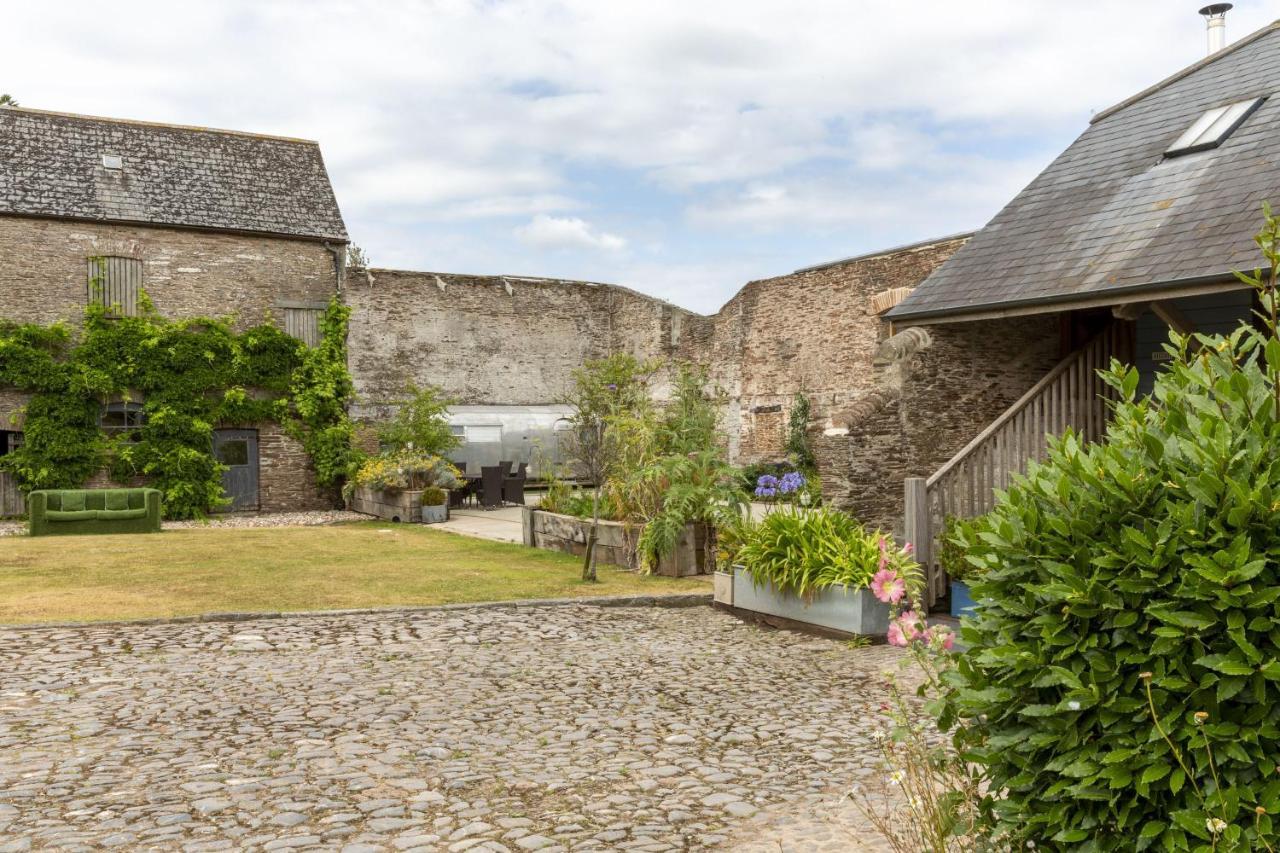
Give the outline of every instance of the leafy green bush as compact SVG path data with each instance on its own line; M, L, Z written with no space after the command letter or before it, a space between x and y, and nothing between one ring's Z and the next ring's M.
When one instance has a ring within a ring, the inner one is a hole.
M1047 463L1033 466L962 543L980 570L972 591L985 602L962 631L969 648L946 677L952 688L940 720L946 726L960 720L955 743L985 770L990 828L1020 849L1025 843L1070 850L1271 850L1280 844L1272 816L1280 813L1280 460L1280 341L1275 338L1275 275L1260 292L1271 335L1243 326L1229 337L1172 338L1170 365L1156 377L1152 398L1137 398L1138 373L1115 362L1104 377L1122 394L1104 442L1083 446L1073 433L1052 442ZM1280 229L1271 217L1260 240L1272 263Z
M460 445L460 438L452 433L447 414L448 407L454 403L439 387L431 385L421 386L410 384L393 418L378 429L379 442L386 450L394 452L408 449L434 455L442 455Z
M396 452L389 452L366 460L356 472L351 481L351 485L386 491L396 491L422 489L433 487L448 489L457 487L460 483L460 472L449 462L441 457L413 449Z
M869 587L885 555L881 545L888 541L880 531L868 531L848 514L824 507L812 510L796 511L784 509L771 512L758 522L742 525L734 531L741 543L736 550L736 558L758 587L770 582L778 589L808 598L821 589L838 584L854 588ZM899 570L905 575L918 573L916 565L903 560Z
M967 548L965 543L973 539L976 520L949 515L944 521L942 533L939 539L940 545L938 555L938 563L952 581L971 583L977 573L976 567L967 558Z
M421 501L422 506L429 507L438 507L444 505L447 501L448 497L446 491L438 487L432 486L422 490Z
M139 478L162 491L166 518L199 517L223 504L221 476L224 469L213 456L212 431L215 425L276 421L307 450L322 486L337 486L353 468L358 455L351 445L352 424L345 409L353 394L346 362L347 309L334 298L321 318L322 341L310 349L269 322L237 333L228 318L169 320L158 315L144 293L139 297L140 316L110 317L103 305L88 305L78 337L64 323L45 327L0 322L0 385L32 393L24 418L25 443L0 461L0 468L12 472L23 490L78 487L104 467L120 483ZM139 397L145 417L141 427L110 439L98 426L103 402Z
M552 485L537 507L544 511L586 519L592 519L594 497L592 493L581 490L573 490L563 483ZM620 511L607 492L600 496L599 517L605 520L620 520Z

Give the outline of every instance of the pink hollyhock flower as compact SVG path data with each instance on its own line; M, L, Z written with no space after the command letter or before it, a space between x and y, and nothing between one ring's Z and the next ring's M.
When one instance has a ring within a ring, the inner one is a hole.
M914 552L914 548L913 544L908 542L903 546L902 553L905 555L909 555Z
M916 640L922 638L924 635L925 624L922 618L916 614L913 610L907 610L900 615L897 621L900 626L903 633L910 640Z
M901 647L907 647L909 641L898 622L890 623L887 633L887 640L891 645Z
M901 577L892 569L883 568L872 577L871 590L880 602L897 604L902 599L906 592L905 583Z
M954 633L945 627L936 626L926 631L926 641L932 645L936 641L941 648L946 651L951 651L954 646L955 638Z

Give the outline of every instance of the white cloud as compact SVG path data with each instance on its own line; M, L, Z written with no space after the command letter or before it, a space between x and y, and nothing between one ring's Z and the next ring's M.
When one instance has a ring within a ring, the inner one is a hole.
M319 139L353 239L399 264L482 272L498 262L532 275L553 261L542 249L557 244L557 276L636 275L618 283L662 289L677 281L728 297L733 287L709 269L738 270L747 256L759 276L785 271L805 252L824 261L837 235L845 255L981 224L1083 127L1091 110L1104 108L1202 56L1204 26L1191 5L1160 0L1025 0L1015 3L915 0L869 7L846 0L809 0L801 5L762 0L385 0L381 2L240 0L198 5L136 0L125 14L103 15L100 2L64 0L7 7L0 88L33 107L278 133ZM1241 0L1227 18L1236 38L1271 21L1272 3ZM586 210L612 234L576 218Z
M558 217L539 213L526 224L513 230L517 238L526 245L540 249L592 249L610 251L620 251L626 248L628 242L620 236L595 230L584 220L576 217Z

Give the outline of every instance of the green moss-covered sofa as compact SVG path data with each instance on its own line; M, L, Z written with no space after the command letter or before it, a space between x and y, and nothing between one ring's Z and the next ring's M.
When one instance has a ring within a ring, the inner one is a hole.
M29 493L28 500L29 531L32 536L47 535L86 534L141 533L160 532L160 490L147 488L76 490L37 490Z

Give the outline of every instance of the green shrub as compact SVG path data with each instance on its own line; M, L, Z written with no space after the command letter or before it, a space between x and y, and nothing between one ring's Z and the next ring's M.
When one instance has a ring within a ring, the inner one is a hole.
M1205 338L1197 355L1184 344L1172 349L1177 360L1156 381L1154 399L1134 399L1138 373L1115 366L1108 378L1125 393L1104 443L1082 446L1072 433L1053 443L1047 464L1035 466L981 522L967 545L982 574L973 583L974 596L985 601L962 632L969 648L950 677L954 688L944 722L963 717L957 743L985 767L990 790L1008 792L990 801L994 825L1018 841L1055 842L1067 850L1208 849L1210 820L1230 826L1217 849L1250 849L1256 830L1277 844L1269 814L1280 813L1280 617L1280 427L1273 398L1280 343L1265 344L1272 367L1260 365L1261 340L1243 328L1229 339ZM1145 697L1144 673L1150 673L1151 707ZM1169 735L1164 741L1152 715ZM1209 715L1201 726L1193 714Z
M558 483L549 488L538 507L542 511L588 519L593 518L593 493L580 490L572 490L566 484ZM607 492L600 495L600 518L606 520L620 520L622 514Z
M414 450L425 454L442 455L460 445L460 438L452 433L447 414L448 407L456 402L445 394L441 388L432 385L420 386L410 384L393 418L378 429L379 442L388 451Z
M939 538L938 563L947 574L950 580L971 583L977 572L976 567L968 560L966 542L973 540L976 520L949 515L944 521L942 534Z
M796 511L784 509L771 512L758 522L740 525L733 533L740 541L736 549L736 558L759 587L769 582L780 590L808 598L821 589L838 584L854 588L869 587L884 555L881 544L890 541L879 531L868 531L851 516L834 509L824 507L812 510ZM903 575L918 573L914 563L903 561Z
M448 461L438 456L413 450L405 450L397 452L389 452L367 459L356 472L351 481L351 485L386 491L414 490L435 487L447 489L457 487L460 483L460 472Z
M421 497L421 505L427 507L438 507L444 505L447 501L448 497L446 491L438 487L432 486L423 490Z
M1105 377L1121 394L1104 442L1085 446L1072 433L1052 443L1046 464L1031 466L964 543L981 573L972 590L984 603L962 631L969 647L947 678L952 689L940 720L945 726L962 719L955 743L984 768L989 792L990 823L1019 849L1030 840L1045 848L1081 850L1257 850L1280 845L1272 820L1280 806L1280 504L1280 340L1275 339L1275 275L1259 293L1272 335L1243 326L1229 337L1172 338L1170 366L1157 375L1151 398L1135 398L1139 374L1114 362ZM1273 266L1280 225L1270 215L1260 241Z

